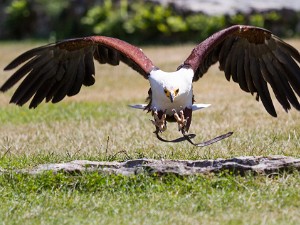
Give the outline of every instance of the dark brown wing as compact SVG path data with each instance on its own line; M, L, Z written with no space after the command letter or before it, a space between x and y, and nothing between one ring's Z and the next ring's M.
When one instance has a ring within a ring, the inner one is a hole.
M30 108L35 107L45 99L54 103L62 100L66 95L70 96L75 95L80 91L82 85L89 86L95 83L94 74L95 76L94 59L103 64L118 65L120 60L138 72L147 79L149 74L154 67L153 63L146 57L142 50L126 42L113 38L101 36L91 36L82 38L65 40L54 44L47 45L30 50L24 53L11 62L4 70L11 70L23 64L3 85L0 89L3 92L9 89L25 76L25 78L13 95L10 102L16 103L18 105L22 105L31 99Z
M273 116L277 116L268 88L267 83L270 85L277 99L286 111L290 109L291 105L300 111L300 105L297 99L296 94L300 97L300 69L297 63L300 63L300 55L297 50L274 35L269 31L261 28L250 26L236 25L220 31L211 36L194 48L192 52L181 67L190 67L195 71L194 80L195 82L207 71L210 66L218 61L220 70L225 71L225 76L228 81L231 79L239 84L241 89L252 94L257 93L257 100L260 98L267 111Z

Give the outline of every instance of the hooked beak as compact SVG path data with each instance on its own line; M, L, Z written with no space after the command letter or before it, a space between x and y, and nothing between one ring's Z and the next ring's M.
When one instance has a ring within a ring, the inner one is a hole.
M171 103L173 103L175 98L175 96L174 92L171 92L170 95L170 99Z

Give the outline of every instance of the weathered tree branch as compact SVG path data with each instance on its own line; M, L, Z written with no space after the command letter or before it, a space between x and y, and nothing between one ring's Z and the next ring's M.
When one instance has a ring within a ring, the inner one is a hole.
M74 174L74 173L93 172L98 171L99 173L112 174L133 175L143 173L164 175L164 174L187 175L218 173L225 171L232 172L236 174L244 175L249 173L252 174L261 174L265 175L272 174L276 174L282 172L289 172L297 170L300 171L300 159L286 156L270 156L266 157L258 156L259 157L251 156L242 156L229 159L203 160L165 160L143 159L139 159L122 162L102 162L83 160L77 160L66 163L46 164L39 165L31 169L14 170L13 172L31 174L39 174L46 171L53 171L54 173L63 172ZM0 174L11 171L4 170L0 168Z

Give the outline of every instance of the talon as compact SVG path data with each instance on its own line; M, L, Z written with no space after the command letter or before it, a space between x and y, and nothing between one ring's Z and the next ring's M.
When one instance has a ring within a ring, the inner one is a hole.
M179 116L176 110L174 109L171 111L174 112L174 118L176 119L178 126L178 130L184 133L186 132L186 125L189 118L190 117L184 118L184 114L183 110L180 110L179 112Z
M155 126L156 127L156 131L154 132L158 133L156 132L161 132L161 133L167 129L166 116L166 111L167 111L166 109L162 115L161 119L159 119L158 113L156 108L154 107L152 111L154 120L150 120Z

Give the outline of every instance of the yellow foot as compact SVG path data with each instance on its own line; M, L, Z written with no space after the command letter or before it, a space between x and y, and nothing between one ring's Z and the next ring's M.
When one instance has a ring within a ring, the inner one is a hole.
M184 114L183 110L180 110L179 115L175 109L172 110L172 111L174 114L174 118L176 119L178 126L178 130L183 132L184 134L186 131L186 125L189 118L189 117L186 118L185 119Z
M157 131L161 132L165 131L167 129L166 116L166 110L163 114L161 118L158 117L158 113L156 108L153 108L152 112L153 114L154 120L151 120L151 122L155 125L156 129L156 133Z

